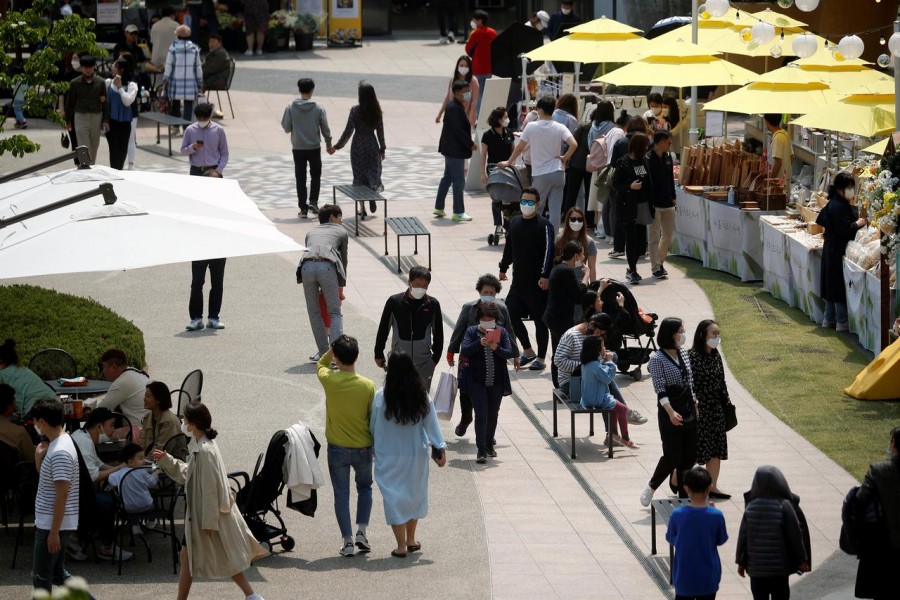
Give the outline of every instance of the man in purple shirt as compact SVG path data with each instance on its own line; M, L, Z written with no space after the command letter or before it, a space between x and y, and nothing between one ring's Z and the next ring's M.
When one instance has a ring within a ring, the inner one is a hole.
M184 134L181 153L189 157L191 175L216 177L221 178L229 157L227 141L225 131L219 124L211 121L214 105L207 103L196 105L194 112L197 121L188 126ZM197 331L205 328L202 317L203 307L203 289L207 267L210 272L211 286L206 327L213 329L224 329L224 325L219 318L219 312L222 304L225 258L193 261L191 291L189 303L190 322L185 328L190 331Z

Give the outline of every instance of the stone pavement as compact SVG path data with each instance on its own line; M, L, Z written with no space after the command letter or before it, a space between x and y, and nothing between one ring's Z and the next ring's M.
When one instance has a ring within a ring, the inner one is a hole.
M513 375L514 396L503 401L498 432L498 459L476 466L472 434L456 440L448 423L443 429L450 446L450 465L431 474L431 512L420 528L425 551L413 561L389 558L390 530L385 526L377 491L370 532L376 551L364 560L337 557L338 538L331 513L331 487L321 490L317 519L284 515L299 546L292 552L263 560L250 571L253 584L269 600L307 595L316 598L384 598L426 593L452 598L671 598L665 543L651 557L649 513L637 499L660 454L652 383L619 378L629 404L650 417L648 425L632 428L638 450L619 449L609 461L599 435L587 438L587 417L578 418L578 460L571 461L566 434L553 441L549 373L523 371ZM417 215L432 231L434 280L429 291L442 302L448 336L461 304L475 297L474 282L481 273L496 272L502 247L489 247L485 239L492 229L487 195L467 193L466 204L475 221L461 225L429 216L443 163L435 150L440 129L432 120L445 89L441 82L459 51L420 39L374 41L357 50L317 50L313 54L239 60L232 97L237 118L224 120L233 156L225 176L236 178L282 231L301 241L314 222L297 220L288 137L280 129L281 112L293 95L298 75L317 79L317 100L325 106L336 139L356 95L345 83L366 77L390 80L409 94L383 102L388 150L384 177L391 215ZM34 283L95 298L136 323L145 332L150 373L174 387L190 368L205 369L204 399L211 407L228 468L250 469L272 433L301 417L319 432L324 430L323 405L312 365L305 358L314 352L301 293L292 279L297 255L229 259L223 316L228 328L219 332L184 333L189 268L178 265L127 272L36 278ZM749 581L736 576L732 558L746 490L758 465L778 464L801 500L812 530L813 573L795 579L794 598L851 598L855 561L836 553L841 501L853 478L758 404L728 373L729 389L741 423L729 436L729 460L723 464L720 482L736 499L718 504L725 514L731 539L720 551L724 568L719 598L749 598ZM363 223L360 238L352 237L351 205L344 205L351 238L345 329L361 340L360 372L381 383L370 353L385 296L403 290L405 280L396 274L396 245L390 233L390 257L383 256L381 212ZM166 569L166 545L157 542L154 565L146 565L141 549L119 579L107 565L70 565L97 583L98 597L150 598L174 593L175 578ZM683 318L689 331L713 313L703 292L675 268L667 282L646 281L633 290L640 304L651 311ZM185 159L165 157L152 148L151 129L140 129L139 169L186 172ZM351 181L347 149L324 159L322 202L330 199L331 185ZM23 595L27 588L29 535L17 571L0 570L1 589ZM607 259L608 246L599 243L598 275L623 278L625 262ZM195 597L236 594L231 583L196 582ZM723 323L723 356L740 351L739 334ZM38 129L34 134L53 156L58 133ZM412 243L402 241L404 271L409 268ZM0 563L9 559L8 542L0 545ZM410 589L410 568L424 585ZM561 432L568 430L568 414L562 413ZM424 251L415 260L424 265Z

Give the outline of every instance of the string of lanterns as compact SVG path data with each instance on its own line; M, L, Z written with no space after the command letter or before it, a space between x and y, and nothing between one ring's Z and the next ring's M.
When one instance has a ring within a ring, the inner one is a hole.
M744 42L750 44L764 45L774 41L777 27L752 15L747 15L757 21L752 27L746 27L739 32L740 39ZM835 61L853 60L861 57L865 49L864 43L858 34L844 35L832 50ZM792 44L793 53L802 58L807 58L818 52L818 42L813 35L806 33L794 37ZM699 12L704 19L723 17L730 8L729 0L706 0L705 4L700 7ZM794 5L803 12L810 12L818 8L820 0L777 0L778 6L786 9ZM900 32L895 32L888 40L888 47L893 57L900 57ZM877 65L885 69L891 65L891 57L886 54L878 56ZM775 59L783 55L783 48L776 43L769 51ZM871 33L884 30L889 27L879 27L859 33ZM784 40L784 28L781 28L781 39ZM885 44L883 36L880 41L881 46ZM827 37L824 46L828 47Z

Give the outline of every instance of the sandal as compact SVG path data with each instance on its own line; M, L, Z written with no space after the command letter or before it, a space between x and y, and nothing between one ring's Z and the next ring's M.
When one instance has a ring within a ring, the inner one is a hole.
M415 552L420 551L422 546L418 541L415 545L411 545L407 546L407 551L410 552Z
M395 550L394 550L392 551L391 552L391 556L398 558L405 558L407 557L407 553L399 553Z
M623 445L631 449L638 449L638 447L632 440L623 438L621 441Z

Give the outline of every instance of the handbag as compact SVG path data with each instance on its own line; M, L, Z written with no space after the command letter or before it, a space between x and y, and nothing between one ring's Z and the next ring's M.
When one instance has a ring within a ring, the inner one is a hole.
M735 405L728 401L723 407L725 419L725 432L729 431L733 429L737 426L738 422L736 414L736 409Z
M457 392L457 377L447 370L441 373L434 396L434 405L438 419L447 421L451 420Z
M682 424L679 428L696 426L697 417L695 407L692 390L690 385L666 385L666 395L674 411L681 415L683 420ZM687 366L683 363L680 353L678 362L671 358L667 353L663 351L663 355L671 361L678 367L683 381L687 383L688 379ZM676 428L671 422L661 405L659 409L666 418L661 418L661 423L667 424L672 429Z
M68 149L70 146L70 140L68 135L65 131L61 134L61 138L60 141L61 145L64 149Z

